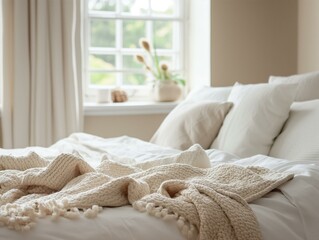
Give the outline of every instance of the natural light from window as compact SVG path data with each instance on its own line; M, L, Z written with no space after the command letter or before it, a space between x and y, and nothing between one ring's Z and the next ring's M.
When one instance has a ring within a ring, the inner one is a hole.
M86 85L88 90L99 88L110 88L121 87L125 89L141 89L150 83L150 79L142 65L135 60L135 54L141 54L147 57L139 45L139 38L146 38L156 47L159 60L167 63L172 71L183 74L183 70L184 66L182 52L184 43L182 42L184 29L182 0L88 0L87 49L87 54L88 58L87 65L87 80Z

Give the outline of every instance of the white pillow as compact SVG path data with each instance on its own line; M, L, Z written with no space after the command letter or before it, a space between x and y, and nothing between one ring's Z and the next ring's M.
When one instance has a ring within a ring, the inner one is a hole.
M232 88L232 86L228 87L209 87L206 86L202 87L196 88L189 93L187 97L184 101L184 103L189 103L203 101L210 101L223 102L227 101L227 100Z
M297 86L296 84L259 84L243 85L236 83L232 89L228 101L234 103L233 107L225 119L218 135L211 147L225 151L236 155L240 157L247 157L258 154L268 155L269 151L274 139L279 133L284 123L288 117L290 106L294 98Z
M232 105L231 103L211 102L204 101L190 104L186 104L173 110L165 119L150 141L152 143L167 147L183 150L187 149L194 144L197 143L201 145L205 149L209 148L212 142L216 137L226 115Z
M270 76L269 81L269 83L281 84L282 83L294 83L298 84L298 87L295 99L295 101L306 101L315 99L319 99L319 72L310 72L312 73L307 73L303 74L288 76L289 77L284 77Z
M272 147L269 155L273 157L286 159L293 160L315 160L319 161L319 126L318 128L319 120L319 100L311 100L313 101L301 102L297 102L292 104L289 117L281 133L277 138L274 143Z

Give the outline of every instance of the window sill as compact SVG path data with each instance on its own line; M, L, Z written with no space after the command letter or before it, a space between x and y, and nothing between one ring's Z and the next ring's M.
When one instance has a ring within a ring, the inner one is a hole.
M126 115L137 115L160 114L168 114L171 110L177 106L178 102L165 102L161 103L157 102L133 102L116 103L107 103L103 104L91 103L84 103L84 116L105 116Z

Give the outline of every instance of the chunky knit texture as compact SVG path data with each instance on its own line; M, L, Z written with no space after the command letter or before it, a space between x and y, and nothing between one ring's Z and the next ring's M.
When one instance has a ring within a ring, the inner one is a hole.
M114 207L132 204L135 209L165 219L174 219L183 234L189 239L193 239L197 236L201 239L261 239L261 234L255 216L247 203L258 198L290 179L292 175L275 172L259 167L249 167L245 168L237 165L226 164L210 167L209 160L206 154L200 147L196 145L181 154L163 159L132 165L115 162L107 158L103 160L97 170L90 167L81 157L68 154L62 154L49 162L33 153L25 157L0 156L0 226L4 226L18 230L28 230L35 225L35 219L50 215L55 219L61 216L72 219L77 218L82 210L84 215L89 218L95 217L104 207Z

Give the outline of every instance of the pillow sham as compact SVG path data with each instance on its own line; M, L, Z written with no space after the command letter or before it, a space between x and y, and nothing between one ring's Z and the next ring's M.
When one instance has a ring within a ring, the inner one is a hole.
M292 83L298 84L298 86L296 94L295 101L307 101L315 99L319 99L319 72L311 72L309 73L294 75L286 77L270 76L269 81L269 83L273 84Z
M211 146L213 148L225 151L236 155L240 157L247 157L258 154L268 155L269 151L274 139L279 133L284 123L288 117L290 106L294 100L297 84L257 84L243 85L236 83L232 89L228 101L233 103L234 106L226 117L218 135Z
M282 131L275 141L272 147L269 155L273 157L286 159L293 160L319 160L319 130L318 126L319 120L319 100L311 100L313 101L300 102L296 102L292 104L289 117Z
M210 102L204 101L190 104L186 104L176 108L166 117L150 141L152 143L163 146L183 150L187 149L195 143L201 144L202 148L207 149L215 138L216 137L225 117L232 105L230 102Z

